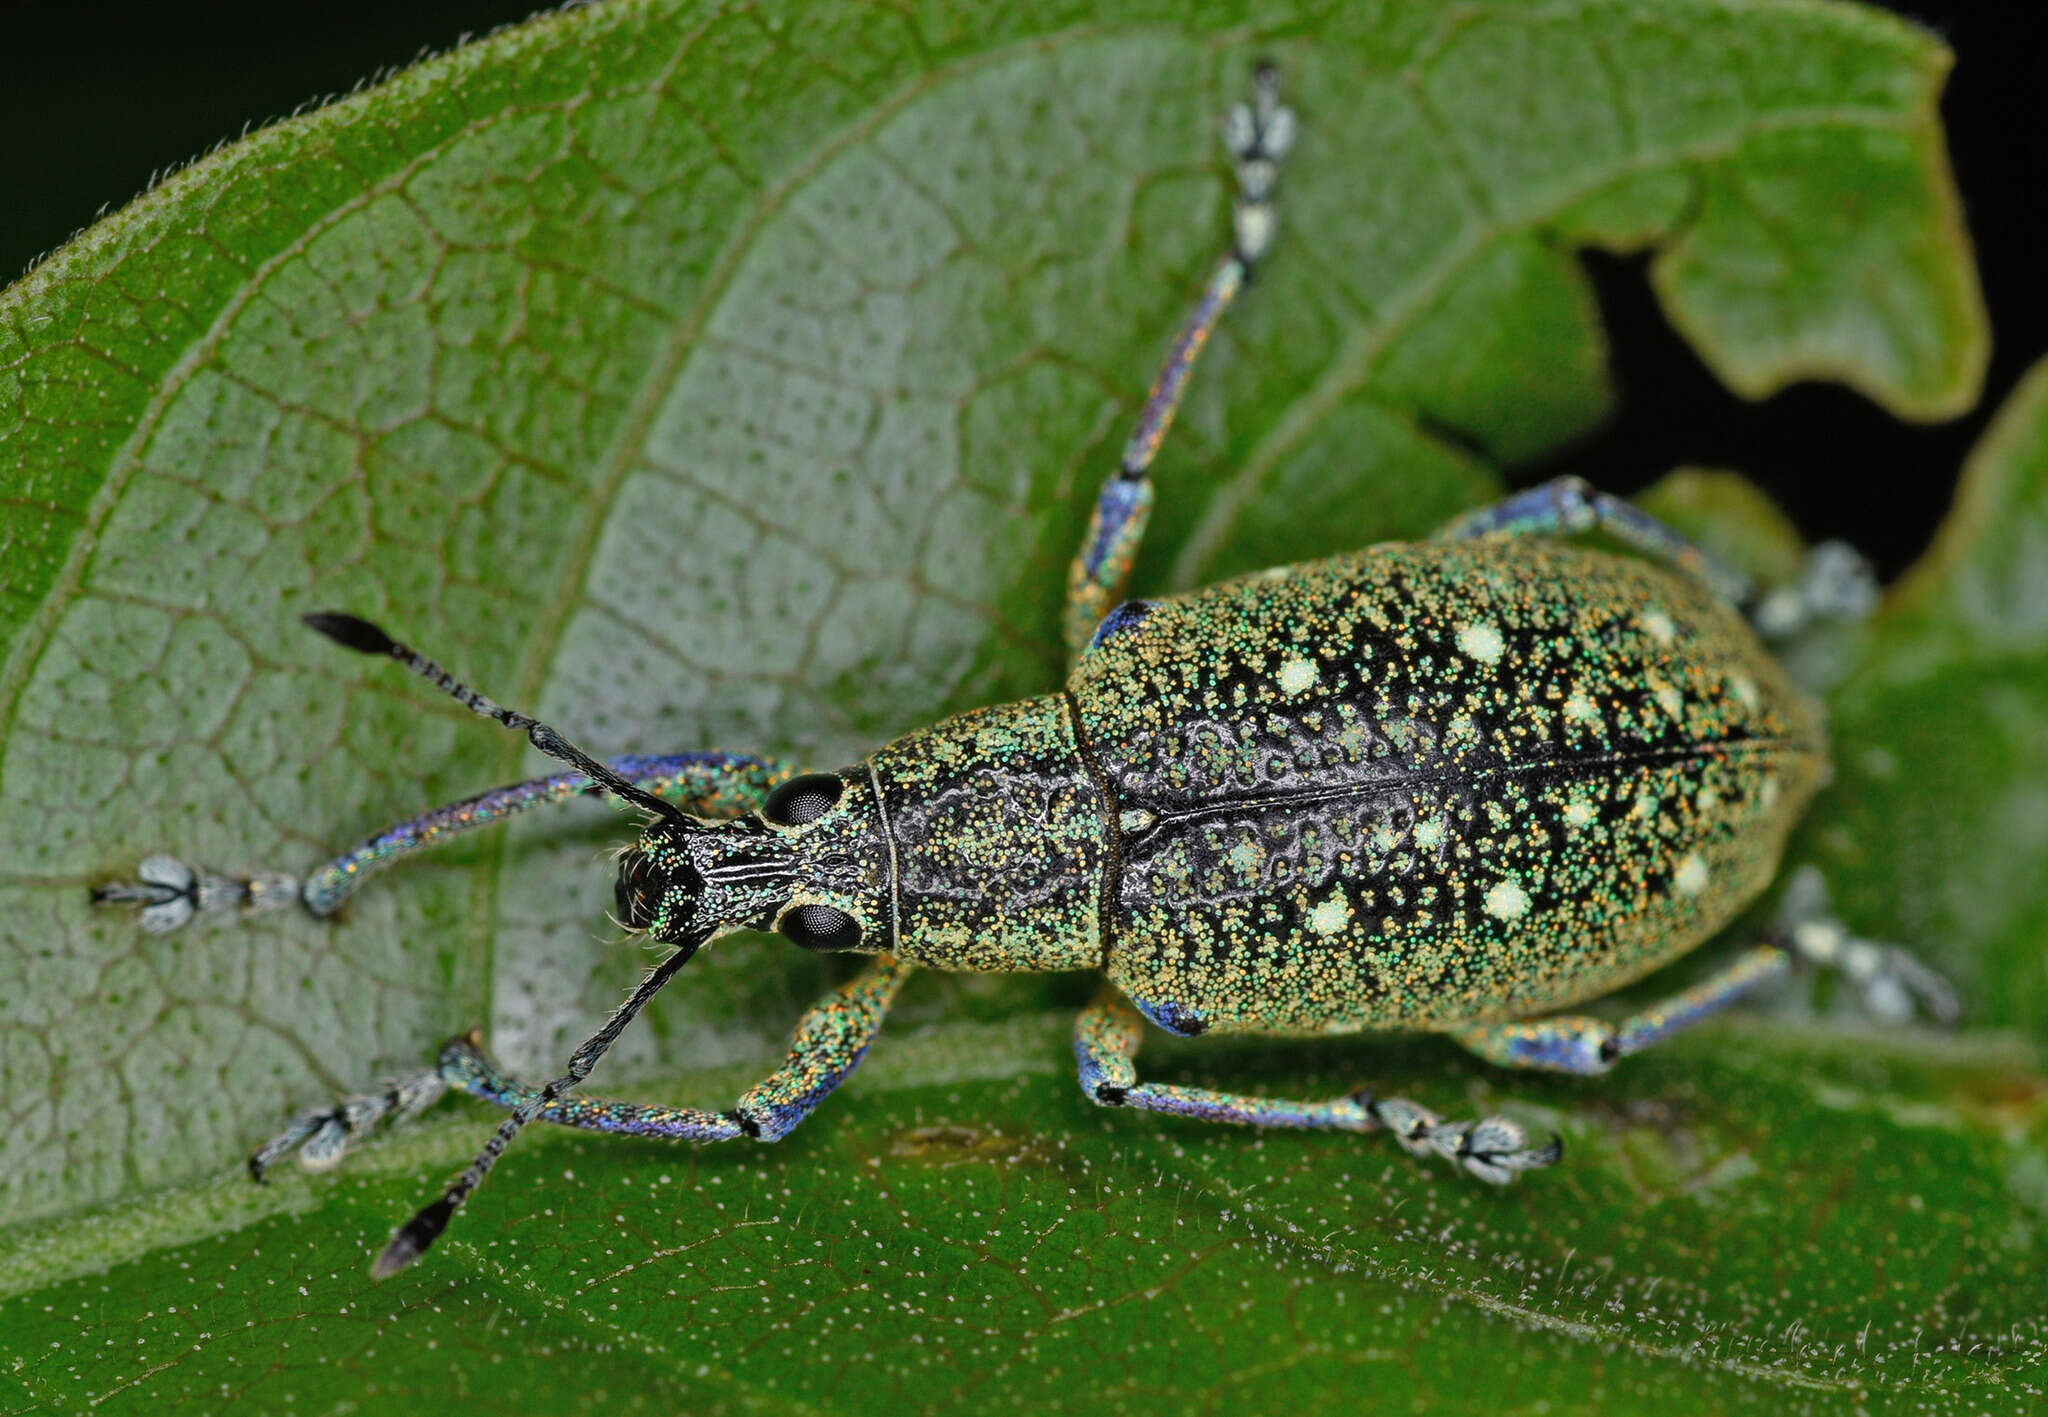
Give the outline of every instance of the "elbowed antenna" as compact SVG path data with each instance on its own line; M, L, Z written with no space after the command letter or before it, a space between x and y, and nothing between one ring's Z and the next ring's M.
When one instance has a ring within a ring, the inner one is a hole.
M527 715L501 706L465 685L432 660L393 638L374 623L344 612L313 612L300 616L303 624L356 653L391 657L431 682L479 715L492 718L508 728L524 732L535 748L578 769L615 797L653 812L677 826L688 826L688 819L675 805L632 784L592 756L567 741L555 729Z
M396 1231L372 1268L373 1278L383 1279L409 1266L435 1242L459 1207L482 1181L518 1133L554 1102L581 1084L634 1017L712 935L710 930L684 938L672 954L650 969L632 995L572 1054L564 1073L522 1100L494 1132L472 1162L438 1199L424 1207ZM537 749L578 769L614 796L652 812L685 829L692 823L676 806L640 788L561 737L556 730L530 716L499 705L461 682L433 661L395 639L373 623L345 612L318 612L302 615L301 622L352 651L396 659L477 713L525 734Z
M564 1074L534 1092L517 1105L486 1142L481 1151L442 1196L421 1209L395 1233L372 1267L372 1277L381 1281L411 1265L436 1241L458 1208L484 1179L517 1134L552 1103L579 1085L641 1009L711 936L709 931L688 937L668 956L647 973L632 995L572 1054Z

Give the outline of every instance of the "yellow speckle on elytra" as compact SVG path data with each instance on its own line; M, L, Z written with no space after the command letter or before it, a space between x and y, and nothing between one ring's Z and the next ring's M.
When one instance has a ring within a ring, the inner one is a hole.
M1343 892L1339 890L1314 908L1308 918L1309 928L1316 933L1325 935L1339 933L1350 922L1353 913L1349 903Z
M1282 691L1291 696L1303 693L1316 682L1318 675L1317 667L1309 660L1297 657L1285 661L1279 669L1278 682Z
M1527 912L1529 904L1528 895L1518 883L1510 879L1503 879L1495 884L1488 892L1484 900L1484 906L1487 912L1497 918L1506 921L1517 919Z
M1706 889L1710 876L1709 868L1698 854L1689 854L1680 861L1672 879L1673 888L1681 894L1688 896L1696 896Z
M1460 651L1484 664L1491 665L1498 661L1504 651L1505 643L1500 630L1492 624L1476 623L1462 626L1457 630L1456 639Z

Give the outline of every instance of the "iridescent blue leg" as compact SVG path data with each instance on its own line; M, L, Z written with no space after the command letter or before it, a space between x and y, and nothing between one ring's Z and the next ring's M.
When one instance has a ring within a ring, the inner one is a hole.
M1079 1017L1074 1047L1082 1090L1091 1100L1107 1106L1131 1107L1195 1119L1248 1125L1361 1132L1389 1131L1411 1155L1439 1154L1484 1180L1506 1184L1519 1171L1552 1164L1563 1154L1560 1140L1533 1147L1518 1123L1494 1116L1474 1122L1441 1122L1433 1113L1401 1098L1375 1098L1369 1090L1323 1101L1297 1101L1138 1081L1133 1061L1143 1038L1144 1019L1137 1009L1119 995L1107 991L1104 998Z
M1621 1058L1638 1053L1714 1015L1755 990L1785 978L1797 963L1839 971L1859 992L1865 1006L1878 1017L1898 1023L1922 1011L1941 1027L1958 1020L1959 1003L1947 982L1899 948L1856 937L1829 914L1819 873L1809 866L1794 874L1766 942L1753 946L1699 984L1634 1015L1612 1022L1588 1016L1561 1016L1524 1022L1487 1024L1455 1031L1452 1035L1466 1048L1499 1065L1581 1074L1602 1074Z
M1671 528L1622 499L1597 490L1576 476L1565 476L1512 495L1498 503L1468 512L1438 530L1438 539L1467 539L1496 534L1576 535L1598 528L1645 553L1693 575L1731 605L1744 605L1751 597L1749 578L1715 558Z
M689 1141L719 1141L747 1137L770 1142L786 1135L843 1082L863 1058L912 965L879 955L862 973L807 1011L796 1027L785 1064L742 1095L733 1109L721 1113L693 1108L623 1102L572 1094L551 1100L537 1113L541 1120L582 1130ZM377 1092L344 1100L333 1107L308 1110L250 1158L250 1172L260 1180L269 1166L297 1147L301 1166L318 1171L336 1165L349 1145L378 1121L412 1116L452 1088L509 1110L535 1097L539 1090L515 1079L483 1051L479 1034L472 1033L445 1044L435 1071L413 1075Z
M1137 425L1124 448L1119 468L1104 485L1080 551L1070 569L1064 631L1070 657L1077 657L1089 647L1105 614L1121 597L1147 524L1154 497L1148 471L1172 423L1202 349L1272 243L1278 224L1273 192L1279 165L1294 141L1295 115L1278 102L1277 73L1268 65L1257 72L1252 101L1232 108L1222 133L1237 181L1232 250L1221 260L1173 342L1149 392Z
M1721 1011L1755 989L1785 977L1792 970L1793 954L1773 944L1753 947L1700 984L1625 1019L1611 1022L1587 1016L1561 1016L1526 1022L1486 1024L1458 1030L1452 1034L1465 1048L1498 1065L1586 1075L1604 1073L1620 1058L1641 1051Z
M175 857L157 853L140 864L137 882L102 886L92 893L96 903L137 903L143 928L155 934L177 929L197 913L233 910L245 916L301 905L317 917L333 914L371 873L446 839L541 806L562 803L592 791L590 780L581 773L565 772L493 789L387 828L299 880L277 872L233 877L189 866ZM736 754L700 752L663 756L630 755L612 759L608 765L634 783L707 817L729 817L759 806L772 788L792 775L792 769L766 759Z

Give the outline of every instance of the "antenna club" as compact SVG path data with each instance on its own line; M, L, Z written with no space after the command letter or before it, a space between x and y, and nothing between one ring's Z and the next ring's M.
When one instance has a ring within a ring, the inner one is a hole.
M300 618L303 624L346 648L369 655L390 656L399 649L397 642L375 624L349 613L328 611L303 614Z
M386 1279L413 1264L441 1235L459 1202L451 1195L445 1195L423 1208L395 1233L372 1267L372 1279Z

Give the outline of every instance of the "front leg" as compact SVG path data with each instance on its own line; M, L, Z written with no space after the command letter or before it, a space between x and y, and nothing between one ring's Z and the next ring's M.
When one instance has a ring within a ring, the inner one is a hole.
M770 1142L785 1136L850 1075L874 1039L901 984L914 966L880 955L862 973L807 1011L796 1027L785 1064L743 1094L728 1111L624 1102L573 1094L554 1098L540 1107L539 1120L583 1130L689 1141L723 1141L743 1136ZM303 1168L321 1171L337 1164L349 1146L376 1123L413 1116L452 1088L511 1111L538 1095L539 1090L513 1078L482 1050L480 1036L472 1033L445 1044L434 1072L413 1075L382 1090L304 1113L249 1159L250 1174L260 1181L270 1166L296 1148Z
M1481 1179L1504 1185L1519 1171L1552 1164L1563 1154L1560 1139L1532 1147L1523 1128L1508 1118L1490 1117L1472 1122L1441 1122L1433 1113L1401 1098L1376 1098L1369 1090L1322 1101L1297 1101L1138 1081L1133 1061L1143 1038L1144 1019L1126 999L1107 988L1103 999L1079 1017L1074 1043L1082 1090L1092 1101L1199 1119L1248 1125L1361 1132L1389 1131L1410 1155L1440 1154Z
M91 894L95 904L137 904L143 930L163 934L181 927L196 914L235 912L245 917L300 905L320 918L334 914L368 876L441 841L539 807L559 804L596 791L587 775L569 771L501 787L428 812L385 829L301 878L269 871L245 876L224 875L159 852L141 862L136 880L97 887ZM759 808L774 787L794 774L790 768L767 759L738 754L699 752L664 756L631 755L614 758L607 765L627 780L702 816L724 817Z

